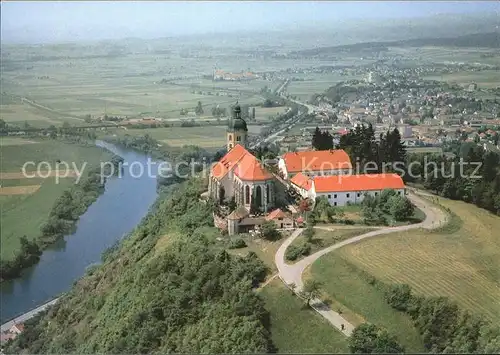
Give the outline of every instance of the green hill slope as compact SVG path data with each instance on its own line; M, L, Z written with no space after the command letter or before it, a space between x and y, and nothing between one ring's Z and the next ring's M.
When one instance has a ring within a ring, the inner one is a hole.
M269 315L259 297L252 289L265 277L266 269L253 254L243 258L230 256L211 241L207 230L212 228L212 209L198 200L202 184L191 180L175 190L170 197L160 199L155 208L129 238L105 254L102 265L93 268L47 313L27 323L25 332L6 348L6 353L239 353L247 352L260 353L273 351L269 330Z

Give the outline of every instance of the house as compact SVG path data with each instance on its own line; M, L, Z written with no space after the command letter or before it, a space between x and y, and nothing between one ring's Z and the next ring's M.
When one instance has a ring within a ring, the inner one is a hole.
M227 218L228 234L231 235L247 232L262 224L265 219L261 217L250 217L248 210L242 206L238 206Z
M310 177L306 175L301 172L299 172L294 176L290 179L290 183L291 187L295 189L299 194L301 197L305 198L309 198L309 191L311 190L312 184L312 179L310 179Z
M385 189L394 189L398 195L405 195L405 186L400 176L396 174L361 174L359 175L346 175L316 176L311 178L308 184L302 183L303 189L309 186L309 190L307 190L307 196L313 200L324 195L332 206L343 206L349 203L354 204L361 203L366 195L377 196ZM300 177L295 181L300 181L304 178ZM296 186L292 182L292 186Z
M277 228L293 228L294 224L293 219L290 213L282 211L283 210L279 209L279 208L269 213L265 218L266 221L272 221L276 224Z
M23 332L24 328L24 324L22 323L16 323L18 324L14 324L9 330L9 332L15 334L19 334Z
M310 151L298 152L288 152L281 157L278 163L278 168L282 176L287 179L301 172L306 175L310 176L329 175L350 174L352 170L352 165L348 154L343 150Z

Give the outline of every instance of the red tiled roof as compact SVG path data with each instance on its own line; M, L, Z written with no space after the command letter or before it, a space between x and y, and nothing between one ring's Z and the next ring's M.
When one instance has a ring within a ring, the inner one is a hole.
M267 220L273 220L277 218L284 218L288 217L288 215L280 209L278 209L280 208L276 209L270 213L264 218Z
M396 174L362 174L360 175L345 175L319 176L314 178L314 187L316 192L338 192L361 191L392 189L403 189L405 186L400 176Z
M237 144L218 162L214 164L211 171L211 175L220 181L230 170L234 169L234 174L243 180L250 181L260 181L272 179L273 175L263 168L259 161L241 145Z
M316 171L321 170L344 169L352 169L350 158L344 150L327 150L325 151L314 151L294 152L290 152L283 155L283 159L288 173L298 172L306 170Z
M306 175L301 172L299 172L290 179L290 182L299 187L309 191L312 185L312 180Z
M212 166L211 175L218 180L222 179L234 166L236 163L242 159L245 154L250 154L242 145L237 144L223 157L216 163Z
M237 176L242 180L251 181L259 181L268 180L273 178L272 174L263 168L257 159L251 154L247 152L237 163L234 173Z

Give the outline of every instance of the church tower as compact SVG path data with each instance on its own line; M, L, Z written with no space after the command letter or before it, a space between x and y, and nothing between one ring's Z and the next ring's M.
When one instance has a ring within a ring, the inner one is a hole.
M227 132L227 151L231 150L236 144L239 144L246 148L248 131L247 125L245 121L241 116L241 108L237 102L233 110L232 117L229 121Z

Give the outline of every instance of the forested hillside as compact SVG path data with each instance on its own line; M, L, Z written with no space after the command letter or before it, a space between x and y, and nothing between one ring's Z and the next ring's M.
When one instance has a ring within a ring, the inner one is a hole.
M181 353L262 353L272 351L273 347L270 337L268 315L260 298L251 290L266 276L266 268L253 253L244 258L229 255L213 242L218 232L212 227L212 207L199 201L202 182L191 180L171 188L168 197L160 198L154 210L124 242L104 253L102 265L93 268L47 313L28 322L24 332L6 348L6 353Z

